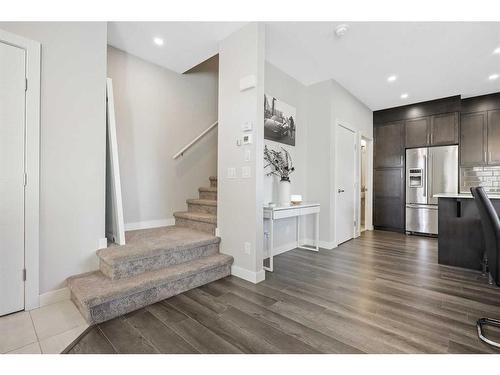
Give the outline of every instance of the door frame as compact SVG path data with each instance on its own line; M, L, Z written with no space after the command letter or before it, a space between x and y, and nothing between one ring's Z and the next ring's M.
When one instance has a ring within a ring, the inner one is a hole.
M41 43L5 31L0 29L0 42L21 48L26 51L26 65L25 69L27 82L27 87L25 99L25 171L26 175L25 198L25 215L24 242L26 278L25 284L24 309L29 310L39 307L39 237L40 205L39 201L40 187L40 97L41 75Z
M358 141L358 158L359 162L358 169L358 184L361 180L361 140L365 140L366 144L367 159L366 168L366 186L367 190L365 193L365 231L373 230L373 219L372 215L373 199L373 138L368 136L361 132L360 132ZM360 222L361 214L361 209L360 205L361 199L360 192L358 192L358 205L357 216L356 237L359 237L361 233L361 226Z
M334 153L335 157L334 170L333 176L334 176L333 190L334 198L333 200L334 204L334 209L331 210L331 219L334 224L333 226L334 234L333 236L335 247L339 245L337 233L337 222L338 194L339 184L338 167L340 159L338 153L338 145L339 139L338 134L339 126L354 133L354 141L355 143L353 149L354 162L353 169L355 171L354 176L354 185L353 189L354 193L354 209L353 216L356 223L356 227L353 222L353 238L357 237L357 232L356 228L359 227L359 219L357 216L359 209L359 192L357 192L357 186L359 186L360 168L360 153L358 149L359 141L359 132L347 122L339 120L335 120L335 148Z

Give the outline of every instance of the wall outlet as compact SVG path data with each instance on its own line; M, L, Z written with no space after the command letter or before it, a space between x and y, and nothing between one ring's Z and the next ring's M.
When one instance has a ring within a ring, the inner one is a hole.
M244 248L245 254L251 254L251 243L249 242L245 242L244 244Z

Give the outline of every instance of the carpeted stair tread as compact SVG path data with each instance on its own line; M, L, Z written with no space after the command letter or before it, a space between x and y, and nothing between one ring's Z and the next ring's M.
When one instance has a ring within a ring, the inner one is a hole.
M199 192L217 192L217 187L201 187L197 190L199 190Z
M210 206L217 206L217 200L201 199L188 199L185 201L189 204L194 204Z
M116 263L138 259L156 255L163 252L177 251L219 243L220 239L208 233L194 230L189 228L170 226L143 230L130 231L126 233L126 245L106 248L96 251L99 258L111 265Z
M229 268L233 261L233 257L223 254L216 254L173 266L140 274L130 278L111 280L99 271L78 275L68 278L68 286L72 294L72 298L82 313L90 323L104 321L148 305L219 278L229 275ZM107 308L107 303L114 303L113 308ZM95 307L99 308L93 312Z
M217 253L220 239L208 233L185 227L170 226L158 228L133 231L126 233L127 244L122 246L115 246L97 251L100 271L111 279L116 279L134 276L141 273L190 261L197 258Z
M217 224L217 217L216 215L200 212L194 212L185 211L181 212L175 212L173 217L188 220L201 222L213 224Z

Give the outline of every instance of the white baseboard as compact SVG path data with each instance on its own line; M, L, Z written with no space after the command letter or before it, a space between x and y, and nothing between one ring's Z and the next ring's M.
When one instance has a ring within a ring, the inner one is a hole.
M172 218L156 220L138 222L130 223L125 223L125 231L154 228L166 226L170 226L175 225L175 218L172 217Z
M233 265L231 268L231 273L232 275L253 283L256 284L260 282L265 280L265 271L263 270L256 272L255 272Z
M331 242L323 241L320 240L319 242L319 246L320 248L330 250L336 248L337 246L335 242ZM313 246L315 245L315 241L312 239L305 239L301 241L308 246Z
M65 287L60 289L48 292L40 295L40 304L39 302L40 307L45 306L70 299L70 292L69 288Z

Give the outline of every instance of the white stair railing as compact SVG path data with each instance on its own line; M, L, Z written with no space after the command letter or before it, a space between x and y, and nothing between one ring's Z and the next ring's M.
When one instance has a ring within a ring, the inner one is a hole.
M184 153L185 152L195 144L209 132L213 129L218 125L218 121L216 121L201 133L184 147L177 153L173 156L173 159L176 159L183 155Z

